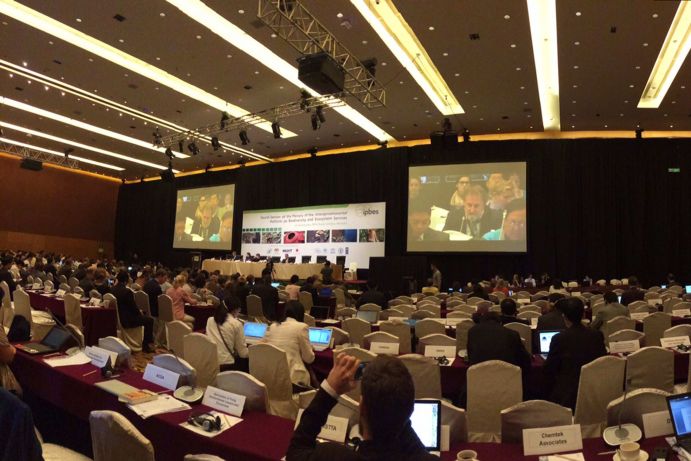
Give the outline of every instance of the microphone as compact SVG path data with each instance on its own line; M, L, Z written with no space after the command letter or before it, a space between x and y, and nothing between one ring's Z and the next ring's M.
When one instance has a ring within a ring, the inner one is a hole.
M626 379L625 384L623 399L619 407L617 426L615 426L604 428L602 435L605 442L606 443L611 446L617 446L627 442L638 442L642 437L642 432L640 428L634 424L630 423L622 424L621 419L629 388L630 380ZM626 373L626 369L626 363L625 368Z
M185 372L183 376L186 378L187 385L183 385L174 391L173 396L179 400L189 403L195 403L199 401L203 398L204 392L202 388L196 388L196 372ZM187 369L190 365L184 365L174 350L168 349L175 358L182 370Z
M504 209L502 217L502 220L500 228L499 240L504 240L504 228L503 230L505 220L507 215L507 211L508 210Z

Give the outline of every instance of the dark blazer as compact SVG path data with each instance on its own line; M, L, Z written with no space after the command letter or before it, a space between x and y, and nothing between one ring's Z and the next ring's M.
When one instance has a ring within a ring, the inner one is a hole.
M398 437L394 439L381 441L364 441L360 443L358 451L354 451L341 444L330 443L317 443L316 438L327 418L329 413L337 402L327 392L320 388L307 409L303 413L299 424L295 431L286 455L286 461L357 461L361 460L382 461L438 461L439 458L425 451L424 447L415 433L409 422Z
M499 212L486 207L483 215L480 221L479 232L476 238L480 240L485 233L498 228L501 226L502 218L502 214ZM448 215L445 224L444 231L449 230L459 231L471 235L468 226L467 220L465 220L465 209L460 209L458 210L451 210Z
M258 296L262 299L262 308L264 316L269 319L272 320L276 319L276 307L279 301L278 290L272 286L263 283L255 285L251 293Z
M562 315L558 310L553 310L548 313L538 317L537 330L552 330L567 329Z
M8 285L10 292L10 299L13 300L13 296L14 292L16 289L16 282L15 282L11 273L9 270L0 270L0 281L5 281Z
M206 240L213 235L219 233L220 227L220 220L215 216L211 218L211 221L208 227L208 234L205 239ZM194 222L192 227L191 234L195 234L200 235L201 224L201 220L199 219Z
M423 241L448 241L450 238L449 234L429 228L427 228L423 234Z
M644 296L645 292L641 290L636 287L634 287L622 293L621 298L621 305L627 306L631 303L638 300L644 300Z
M575 409L577 395L581 369L582 366L606 354L603 335L600 331L587 328L581 324L577 324L554 336L551 343L550 350L544 366L544 372L552 389L549 395L549 400L569 408Z
M385 309L388 307L385 295L381 292L375 289L370 289L362 293L355 306L358 308L363 305L368 303L372 303L377 305Z
M518 319L517 317L509 316L502 314L500 316L500 320L502 325L505 325L509 323L518 323L526 325L530 325L530 322L526 320L522 319Z
M155 278L151 278L143 285L142 290L148 295L149 299L149 304L152 317L158 317L158 298L162 293L161 287L158 283Z
M138 326L141 326L141 322L136 319L142 318L142 313L136 305L133 291L126 287L125 285L118 284L112 288L112 294L116 297L118 312L122 326L125 328L130 328Z
M486 319L470 328L468 332L468 340L467 344L468 356L468 361L472 365L484 362L490 360L501 360L520 367L523 371L523 377L529 371L531 363L531 357L522 343L520 335L517 332L504 327L499 322L490 319Z

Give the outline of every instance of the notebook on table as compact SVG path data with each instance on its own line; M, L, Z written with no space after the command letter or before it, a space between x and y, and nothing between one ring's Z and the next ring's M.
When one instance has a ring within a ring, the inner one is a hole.
M561 330L544 330L538 332L539 336L540 354L545 360L549 353L552 339L555 335L561 332Z
M323 328L309 327L309 340L312 346L315 351L322 351L326 349L331 347L333 330L329 328Z
M16 348L32 355L43 354L59 351L71 337L68 331L58 326L53 326L46 336L39 342L32 342L21 344L17 344Z
M247 344L256 344L262 341L266 333L267 325L262 323L254 322L246 322L244 325L244 333Z

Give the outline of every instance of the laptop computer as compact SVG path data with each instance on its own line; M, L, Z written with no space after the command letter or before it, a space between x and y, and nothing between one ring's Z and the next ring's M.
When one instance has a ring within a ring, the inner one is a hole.
M325 287L320 289L318 294L320 297L327 298L331 298L333 295L333 291L332 289L328 287Z
M415 432L427 451L438 455L441 447L441 402L438 400L415 400L413 413L410 418L412 428Z
M32 342L21 344L17 344L16 348L32 355L43 354L59 351L65 344L69 340L71 336L67 330L57 325L51 328L47 335L43 338L41 342Z
M372 324L376 323L378 319L378 312L374 311L366 311L358 310L356 317L357 318L364 320Z
M687 294L691 294L691 285L686 285L685 287L685 291Z
M672 395L667 397L667 403L677 443L685 450L691 453L691 393L686 393L682 394Z
M282 284L279 282L272 282L271 285L273 288L280 288L278 287Z
M326 349L331 347L333 330L329 328L323 328L309 327L309 340L311 344L315 351L322 351Z
M246 322L244 325L244 333L247 344L256 344L260 342L264 337L267 329L267 325L265 324L254 322Z
M545 360L549 352L552 339L555 335L561 332L561 330L555 330L547 331L549 330L538 331L539 337L540 354Z

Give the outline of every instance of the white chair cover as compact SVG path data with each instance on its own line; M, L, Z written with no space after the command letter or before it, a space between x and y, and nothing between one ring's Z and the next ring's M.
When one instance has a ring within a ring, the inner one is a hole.
M686 324L682 324L669 328L663 332L663 338L671 337L684 336L691 337L691 325Z
M500 413L502 409L510 407L522 401L522 381L520 368L505 362L496 360L490 360L470 367L467 372L467 407L469 442L496 442L500 440L501 422Z
M300 291L298 295L298 299L304 308L305 312L311 312L311 308L313 307L313 298L311 293L307 291Z
M164 294L158 296L158 298L159 320L163 322L171 322L175 320L172 299L168 296Z
M455 310L457 311L448 312L446 317L449 318L455 318L472 319L472 314L459 310Z
M236 371L227 371L219 373L216 377L214 386L227 391L246 397L245 404L245 409L265 413L268 411L269 407L268 395L266 386L258 379L247 373Z
M55 324L49 312L31 310L30 299L28 294L19 287L14 293L14 315L20 315L30 322L32 340L40 342ZM11 320L9 325L11 325Z
M268 393L270 413L279 416L291 419L296 419L298 406L293 396L287 356L285 351L271 344L261 343L249 347L249 364L250 374L266 385Z
M346 395L341 395L336 404L329 413L329 416L333 416L337 417L346 418L350 427L359 423L359 419L360 415L359 410L359 402ZM298 405L300 409L306 409L317 394L317 390L314 390L298 393Z
M667 401L666 398L670 393L654 388L642 388L627 393L626 398L626 403L624 404L624 396L618 398L610 402L607 407L607 425L610 426L618 425L620 419L622 424L629 423L635 424L642 429L643 425L642 415L649 413L664 411L668 411Z
M444 334L431 334L420 338L418 342L417 349L416 353L424 355L425 347L429 345L434 346L456 346L456 339L448 336Z
M636 301L630 302L628 306L629 310L631 310L640 307L644 307L647 309L649 306L647 302L646 301L638 300Z
M664 331L670 328L672 319L671 315L661 312L657 312L648 316L643 319L643 332L645 335L645 346L660 346L660 339L663 335Z
M406 323L402 323L387 321L380 323L380 331L383 332L389 333L395 336L399 339L399 354L407 354L411 353L411 337L410 326Z
M629 383L629 389L653 388L662 390L666 392L672 392L674 384L674 352L660 347L653 346L643 348L631 354L627 358L626 379Z
M468 433L466 413L464 409L455 406L445 400L441 400L441 422L442 426L449 426L449 443L451 447L460 443L464 443L468 441ZM435 400L433 399L423 399L422 400Z
M431 319L423 319L416 322L415 327L415 337L420 338L433 334L445 334L445 326L439 322Z
M142 348L144 336L144 327L124 328L121 323L119 315L119 311L117 305L117 301L113 295L113 299L109 301L109 306L115 308L117 323L117 330L118 337L122 339L134 352L140 352Z
M196 371L187 361L172 354L160 354L154 356L152 362L155 365L171 371L180 375L180 379L178 383L178 387L185 385L189 385L194 386L196 382Z
M42 455L44 461L92 461L92 459L68 448L58 445L50 443L41 443Z
M206 454L187 454L186 456L185 454L183 461L225 461L224 459L214 455Z
M533 318L539 318L541 315L541 313L532 311L524 311L526 312L521 312L517 314L517 318L523 320L529 320Z
M144 290L139 290L134 292L134 296L135 302L138 308L147 316L151 316L151 312L149 298L148 294Z
M608 343L612 342L623 341L638 340L640 345L642 346L645 339L645 334L636 330L624 329L625 330L620 330L610 335L607 340Z
M63 299L65 311L65 316L66 322L73 325L79 329L79 330L83 330L82 312L81 311L80 299L76 296L69 293L65 295Z
M77 345L76 346L82 350L85 346L85 339L83 334L80 329L78 329L75 325L68 323L64 326L70 333L79 340Z
M605 323L604 330L604 336L607 337L612 334L618 331L626 329L630 329L635 330L635 320L629 318L624 316L617 316L610 320Z
M268 323L268 321L265 317L263 312L262 301L260 297L256 295L247 295L247 315L251 318L255 319L255 321L264 323ZM310 312L306 307L304 312Z
M474 326L474 322L471 320L464 320L456 324L456 341L457 351L463 350L467 350L467 343L468 333L469 329Z
M467 299L467 304L475 306L476 305L480 302L485 301L481 298L477 297L471 297Z
M423 306L418 306L419 311L420 310L426 310L433 313L436 318L442 317L441 316L441 308L439 305L433 304L426 304Z
M73 294L80 298L84 296L85 295L84 291L81 287L77 286L78 287L73 288L72 293Z
M411 316L411 319L421 320L423 319L439 317L432 312L428 311L429 310L424 309L424 305L423 308L414 312Z
M345 344L350 344L351 341L349 333L339 328L335 327L328 327L333 331L332 336L332 343L333 347Z
M205 335L200 333L192 333L183 337L183 347L185 360L194 367L197 373L197 377L196 386L204 388L211 384L214 380L219 371L219 367L217 349L215 342Z
M542 308L539 306L535 304L528 304L530 305L525 305L518 308L518 312L525 312L530 311L540 313L542 313Z
M573 418L571 409L554 403L542 400L531 400L522 402L508 408L501 410L501 443L522 443L522 429L541 428L568 425L573 424Z
M345 354L358 358L362 363L367 363L373 361L377 356L377 355L365 349L358 347L346 347L334 352L334 359L337 354L345 353ZM353 390L347 393L348 396L359 402L361 393L360 388L361 383L359 380L355 382L356 386Z
M394 343L399 343L399 338L389 333L378 331L365 335L363 339L364 348L370 350L371 343L375 342Z
M311 315L306 313L305 315L304 313L304 323L310 327L316 327L316 319Z
M89 417L94 461L120 461L124 460L139 461L155 461L153 444L141 434L137 428L121 414L110 411L92 411Z
M347 307L348 308L344 307L337 309L335 312L335 318L338 319L344 318L345 319L354 317L357 313L357 311L355 308Z
M415 306L408 304L398 304L400 305L396 306L396 310L397 310L401 311L404 315L404 316L409 318L416 310Z
M361 319L355 318L347 318L342 321L342 328L349 333L351 343L364 347L364 338L366 335L371 333L371 324L368 322Z
M608 403L622 395L626 362L624 358L612 356L603 356L585 365L581 369L578 392L574 417L574 422L581 425L582 435L585 438L599 437L603 428L606 427L606 408Z
M345 306L346 304L346 300L344 290L340 288L337 288L333 290L334 295L336 299L336 306L338 307Z
M441 399L441 388L440 367L435 359L431 357L427 357L417 354L405 354L398 357L404 364L410 373L414 382L415 394L415 399L424 398Z
M167 339L167 348L172 351L180 357L185 357L183 338L194 331L185 323L178 320L166 323Z
M530 326L521 323L515 322L510 322L512 323L505 324L504 327L514 331L518 332L520 336L524 341L524 345L527 351L532 355L532 331Z
M80 284L78 279L74 277L70 277L67 282L72 289Z

